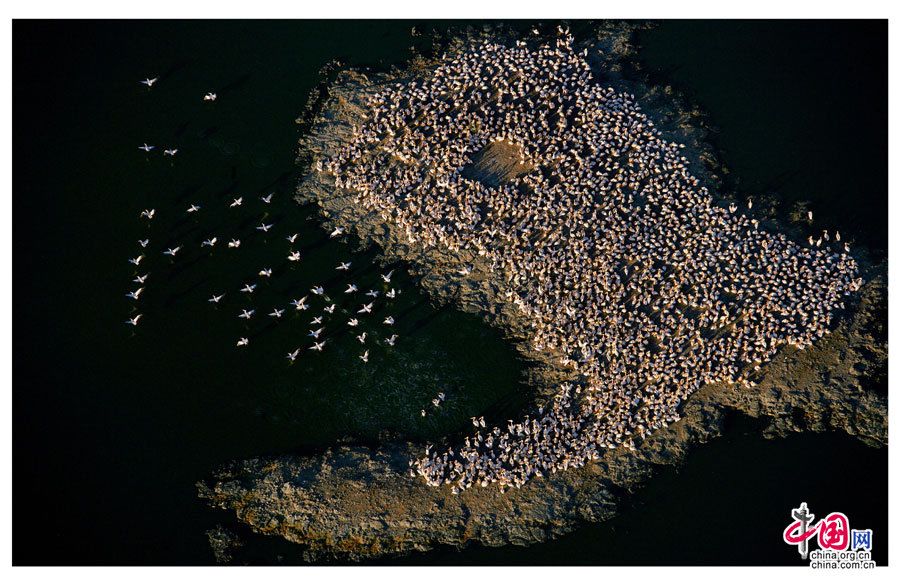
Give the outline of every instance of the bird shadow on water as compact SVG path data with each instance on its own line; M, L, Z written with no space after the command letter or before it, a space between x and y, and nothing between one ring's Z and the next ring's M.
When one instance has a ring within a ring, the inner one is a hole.
M217 94L220 94L224 95L237 90L245 86L249 82L252 77L252 73L248 72L236 78L234 81L228 83L217 90Z

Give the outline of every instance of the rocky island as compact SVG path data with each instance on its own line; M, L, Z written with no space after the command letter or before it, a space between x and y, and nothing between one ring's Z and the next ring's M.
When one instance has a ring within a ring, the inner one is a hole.
M491 546L539 542L615 515L617 504L662 465L678 465L692 446L717 437L729 411L766 419L766 434L840 429L870 444L887 443L887 397L871 390L873 376L886 364L886 269L853 252L839 234L809 233L809 217L775 218L764 205L715 194L717 165L689 111L675 97L622 74L632 56L629 27L600 27L596 37L577 42L563 27L522 39L496 30L459 35L435 59L418 58L406 70L383 73L340 70L318 97L299 149L305 173L297 199L317 204L328 228L341 227L380 249L386 260L407 262L433 300L477 313L503 332L528 362L535 402L519 421L474 421L472 432L437 447L396 441L373 448L341 444L318 456L257 459L230 464L199 487L200 496L258 531L305 545L308 559L358 559L476 543Z

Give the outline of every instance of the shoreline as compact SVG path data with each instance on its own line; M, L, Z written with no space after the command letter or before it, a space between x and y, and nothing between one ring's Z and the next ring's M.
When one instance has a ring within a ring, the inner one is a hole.
M605 452L600 459L583 467L531 480L521 488L502 494L495 488L473 488L452 496L449 487L430 487L408 475L408 460L422 448L409 443L387 444L378 449L342 446L327 450L321 457L280 457L237 462L219 472L209 484L199 483L200 496L215 506L232 510L256 531L310 546L305 555L311 560L332 557L354 560L426 549L439 545L463 546L471 541L490 546L538 542L570 531L583 521L599 522L615 514L616 502L651 476L656 465L677 465L694 444L706 442L719 435L725 415L731 410L771 419L764 434L775 436L806 430L841 429L873 446L887 442L886 398L863 389L863 374L855 366L887 359L885 344L870 330L877 329L881 303L886 304L885 266L863 266L867 282L857 294L858 302L838 321L835 329L807 349L784 348L766 365L756 388L719 384L702 387L683 404L682 419L638 442L634 452L622 447ZM499 294L504 286L491 280L483 262L471 255L415 247L405 243L377 213L358 208L353 194L336 188L328 175L311 171L298 186L298 201L318 204L324 225L352 230L366 246L377 245L387 262L405 261L434 302L481 314L490 325L499 327L529 365L529 384L537 393L533 409L554 394L556 385L576 376L555 357L533 351L527 342L530 323ZM341 146L353 122L361 120L360 98L378 84L393 79L390 74L339 73L301 145L302 155L318 161ZM613 50L606 61L627 61L629 28L605 39ZM690 126L695 163L714 167L716 159L702 150L703 131ZM714 188L719 186L714 171L696 175ZM474 264L471 278L460 278L459 267ZM638 93L640 104L653 99Z

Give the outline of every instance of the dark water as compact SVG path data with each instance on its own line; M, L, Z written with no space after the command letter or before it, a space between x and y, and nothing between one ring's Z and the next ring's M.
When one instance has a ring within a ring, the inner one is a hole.
M402 266L381 267L376 252L328 238L310 210L287 202L296 182L293 161L297 118L323 64L336 57L355 65L382 66L408 58L413 24L426 31L431 24L399 22L256 22L17 22L14 27L14 561L19 564L205 564L213 561L204 532L219 523L240 531L226 513L209 510L195 497L194 483L223 462L255 455L310 452L346 437L372 442L387 433L430 439L464 427L472 414L514 412L523 402L522 365L500 336L472 316L431 305ZM813 200L818 217L877 249L886 242L886 98L886 25L671 22L644 36L646 60L706 108L721 131L716 137L740 189L776 189L788 198ZM738 420L725 440L698 449L681 472L664 471L616 520L537 547L443 551L401 560L410 563L793 563L793 551L779 540L790 508L805 499L813 510L841 509L854 525L875 528L876 560L886 549L886 450L870 449L839 435L763 441ZM356 359L362 348L342 324L356 305L341 294L347 280L384 291L379 275L392 267L401 296L377 312L368 329L376 341L392 332L379 323L387 313L396 316L397 346L369 342L370 363ZM283 354L308 341L309 320L324 302L273 327L271 319L238 320L239 309L253 305L261 315L302 295L321 283L338 304L325 351L288 363ZM131 265L141 237L152 238L145 271L152 272L139 308L145 316L135 334L122 322L130 312ZM298 562L297 546L253 536L237 559L250 563ZM249 298L236 291L265 266L276 272ZM181 149L174 160L136 150L144 142ZM447 404L424 419L418 413L439 390L448 394ZM296 232L303 261L289 264L284 236ZM221 240L213 254L199 252L199 242L215 234ZM175 263L159 255L159 249L185 244ZM137 216L145 206L158 209L150 227ZM146 75L162 77L150 92L136 82ZM228 293L218 308L205 302L212 291ZM345 259L354 262L349 278L333 269ZM268 236L253 229L260 221L277 224ZM239 251L222 247L230 237L242 238ZM182 211L195 201L204 208L194 217ZM257 196L275 191L272 206L262 205ZM246 202L235 211L226 205L239 194ZM251 337L249 348L233 346L239 336ZM206 91L218 91L213 104L200 100Z

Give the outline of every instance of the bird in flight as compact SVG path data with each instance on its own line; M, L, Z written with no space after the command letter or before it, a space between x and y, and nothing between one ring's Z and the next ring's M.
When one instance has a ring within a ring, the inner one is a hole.
M156 82L158 80L158 76L153 78L146 78L140 81L140 83L145 85L149 88L153 86Z

